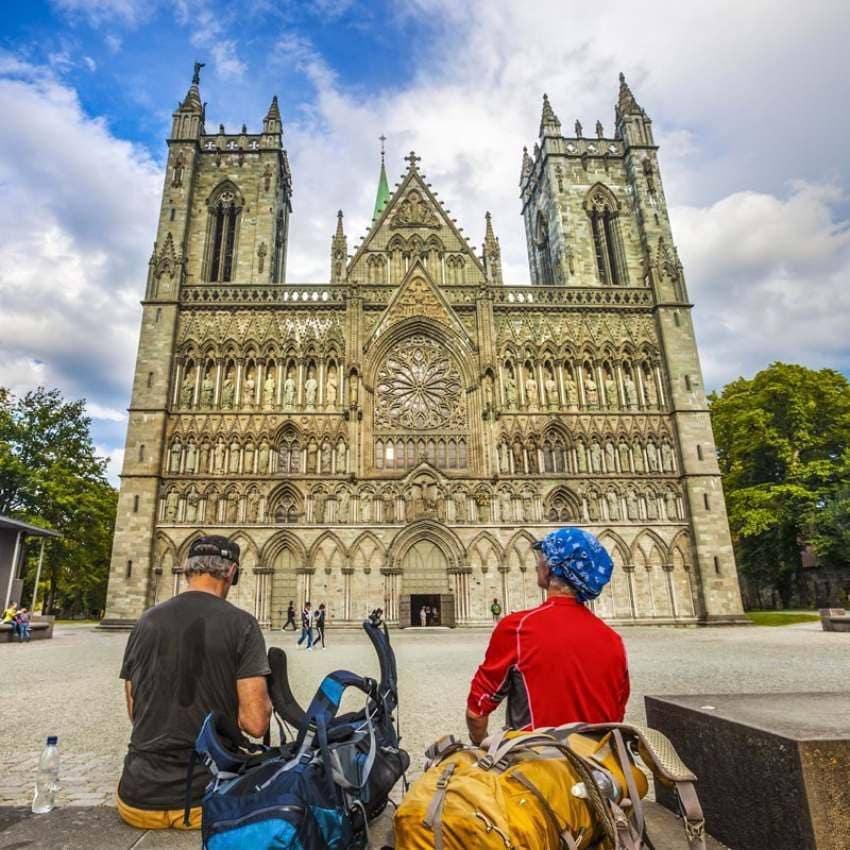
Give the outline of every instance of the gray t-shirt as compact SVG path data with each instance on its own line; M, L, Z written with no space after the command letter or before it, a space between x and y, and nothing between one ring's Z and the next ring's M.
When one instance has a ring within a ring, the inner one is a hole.
M221 712L236 721L238 717L237 679L268 675L269 670L264 639L254 616L207 592L187 591L141 614L128 640L119 677L131 681L134 710L133 729L118 792L124 804L147 810L178 809L184 806L186 771L201 724L209 712ZM193 785L193 805L198 804L211 774L198 764Z

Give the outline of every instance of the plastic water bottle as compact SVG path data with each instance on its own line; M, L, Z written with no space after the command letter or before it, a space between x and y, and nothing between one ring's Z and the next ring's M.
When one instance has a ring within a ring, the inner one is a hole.
M58 747L58 737L49 735L45 748L40 756L36 780L34 797L32 805L32 812L38 814L49 813L54 807L56 794L59 789L59 775L60 759Z

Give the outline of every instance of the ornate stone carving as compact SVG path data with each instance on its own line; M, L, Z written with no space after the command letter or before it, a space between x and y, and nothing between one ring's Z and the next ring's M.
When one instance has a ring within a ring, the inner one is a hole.
M377 427L423 430L448 426L461 427L465 425L461 376L449 353L435 341L422 336L414 336L395 347L379 370L376 383L376 400L375 421Z
M392 217L389 225L391 229L406 227L417 227L440 228L440 220L418 190L412 189L407 194L404 199L399 202L395 213Z

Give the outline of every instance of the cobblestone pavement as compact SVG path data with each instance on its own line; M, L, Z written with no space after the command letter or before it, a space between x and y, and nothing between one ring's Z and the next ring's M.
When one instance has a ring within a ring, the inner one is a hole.
M59 626L53 641L0 645L0 668L3 672L2 722L0 726L0 806L29 804L37 758L47 734L58 734L62 759L60 805L85 806L111 805L129 730L118 673L127 633L100 633L90 627ZM833 691L846 689L847 634L821 632L819 623L778 628L725 628L699 629L631 627L622 630L630 658L633 689L627 720L644 721L643 694ZM482 656L488 637L488 631L409 630L392 633L400 674L401 723L404 746L410 751L414 768L421 766L423 750L440 734L464 731L463 713L468 682ZM293 691L302 703L308 702L323 673L342 667L377 676L377 661L365 635L355 630L328 631L328 650L289 652ZM268 643L295 649L292 632L267 634Z

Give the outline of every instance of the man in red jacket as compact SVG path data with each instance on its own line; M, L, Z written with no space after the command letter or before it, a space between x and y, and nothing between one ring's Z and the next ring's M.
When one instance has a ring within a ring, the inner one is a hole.
M573 722L622 722L630 690L626 653L620 636L584 606L584 602L596 598L612 575L613 561L594 535L579 528L569 527L554 531L535 544L538 586L548 591L546 601L535 608L506 615L494 628L484 660L473 677L467 703L467 724L472 742L477 745L487 736L489 715L508 695L507 720L510 729L528 729L561 725Z

